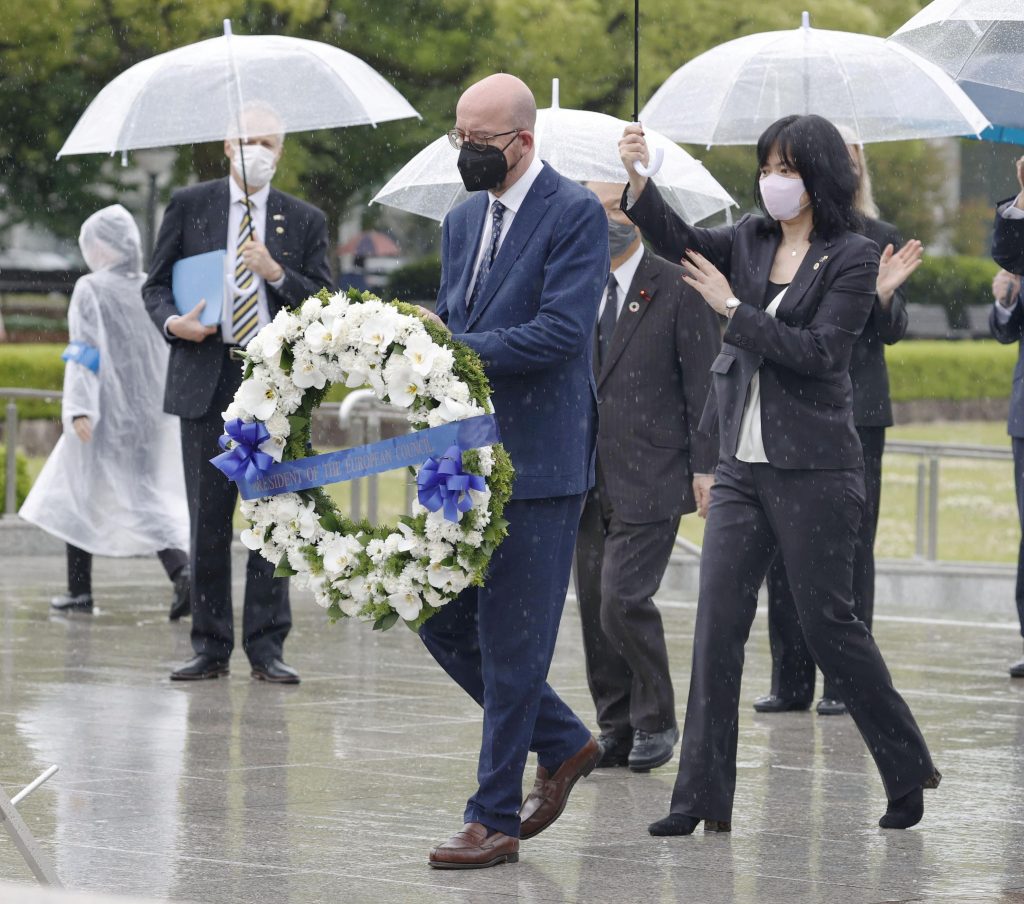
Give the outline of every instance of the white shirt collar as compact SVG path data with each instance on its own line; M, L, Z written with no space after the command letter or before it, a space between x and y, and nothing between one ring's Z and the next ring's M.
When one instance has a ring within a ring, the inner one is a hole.
M531 187L543 169L543 163L536 154L533 160L525 172L500 198L488 191L489 202L488 207L492 207L495 200L500 201L506 210L514 214L518 211Z
M645 248L642 242L633 254L612 271L620 290L624 293L628 292L631 285L640 262L645 252Z
M251 206L256 209L261 209L265 207L269 195L270 187L269 183L257 191L249 194L249 198ZM230 201L234 204L245 199L245 193L238 185L233 177L229 175Z

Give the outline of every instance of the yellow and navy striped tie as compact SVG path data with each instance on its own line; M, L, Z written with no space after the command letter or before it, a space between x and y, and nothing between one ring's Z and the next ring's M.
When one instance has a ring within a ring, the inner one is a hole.
M245 264L242 255L242 249L250 237L250 225L252 221L251 207L244 199L245 210L242 217L236 242L236 261L234 273L234 299L232 313L232 331L234 342L243 347L247 344L259 329L258 286L255 275Z

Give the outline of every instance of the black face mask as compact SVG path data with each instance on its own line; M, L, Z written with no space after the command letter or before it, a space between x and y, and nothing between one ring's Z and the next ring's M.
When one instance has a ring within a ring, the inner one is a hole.
M502 183L508 173L508 165L503 150L493 146L488 146L482 151L473 148L466 144L461 148L457 165L467 191L471 192L494 189Z

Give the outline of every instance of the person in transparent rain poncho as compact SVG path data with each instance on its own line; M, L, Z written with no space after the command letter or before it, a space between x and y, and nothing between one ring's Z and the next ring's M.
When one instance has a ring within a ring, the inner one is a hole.
M91 215L82 226L78 242L90 272L76 283L68 311L70 343L66 352L62 410L64 431L20 511L21 517L67 542L68 590L50 603L54 610L92 612L91 568L93 555L121 557L157 554L174 586L170 615L172 621L189 612L188 517L181 457L178 419L164 413L162 403L168 352L165 341L153 330L142 301L141 241L136 222L125 208L116 204Z

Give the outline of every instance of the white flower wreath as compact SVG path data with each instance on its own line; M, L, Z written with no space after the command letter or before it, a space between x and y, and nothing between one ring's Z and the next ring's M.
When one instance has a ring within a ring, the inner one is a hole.
M350 616L373 622L376 629L387 629L401 617L414 629L466 587L481 583L491 554L507 532L502 510L510 494L514 470L502 445L496 444L462 452L461 473L477 476L463 494L457 514L452 507L429 510L417 501L412 516L402 516L394 528L353 522L341 515L321 487L243 501L242 512L251 525L241 533L243 543L278 565L278 575L297 575L334 618ZM224 415L225 422L262 423L270 436L258 446L276 462L308 458L311 416L333 382L353 388L368 385L379 399L407 410L410 423L418 430L492 413L487 382L477 355L434 324L423 321L412 306L353 291L330 296L325 292L306 300L298 309L281 311L246 347L245 379Z

